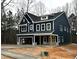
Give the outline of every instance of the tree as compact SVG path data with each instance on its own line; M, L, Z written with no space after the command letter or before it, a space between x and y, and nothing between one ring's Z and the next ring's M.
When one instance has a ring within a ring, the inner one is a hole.
M40 16L40 15L44 15L44 14L46 11L45 5L40 1L39 2L33 5L33 9L34 8L32 12L37 15Z
M24 9L24 12L29 12L29 9L30 11L32 4L36 1L34 0L20 0L16 2L18 3L18 4L17 8L21 10Z
M73 2L72 3L75 15L77 16L77 0L73 0Z

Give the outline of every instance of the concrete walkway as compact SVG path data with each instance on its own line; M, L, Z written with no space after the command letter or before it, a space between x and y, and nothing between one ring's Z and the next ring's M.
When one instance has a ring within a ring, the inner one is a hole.
M17 54L12 52L10 52L6 50L1 50L1 54L7 56L11 57L15 59L39 59L39 58L28 55Z

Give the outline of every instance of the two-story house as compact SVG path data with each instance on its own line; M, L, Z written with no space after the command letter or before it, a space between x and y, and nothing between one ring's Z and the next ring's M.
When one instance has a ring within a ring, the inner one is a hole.
M17 35L17 43L20 44L28 44L35 45L33 44L42 45L56 45L56 43L60 43L61 44L70 42L70 28L68 20L66 15L65 12L61 12L49 14L50 15L37 16L30 13L28 13L26 12L23 17L22 20L20 20L18 27L19 25L19 33Z

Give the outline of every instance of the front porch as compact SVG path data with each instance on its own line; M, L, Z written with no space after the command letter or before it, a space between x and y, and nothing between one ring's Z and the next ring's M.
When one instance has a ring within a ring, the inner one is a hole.
M58 35L53 34L49 35L49 34L44 35L40 34L42 35L36 35L28 36L24 36L18 37L17 42L17 44L20 44L24 45L22 44L27 45L25 44L32 45L59 45L57 44L58 42Z
M35 38L35 42L33 42L37 45L56 45L57 40L57 36L50 35L46 35L38 36L36 34Z

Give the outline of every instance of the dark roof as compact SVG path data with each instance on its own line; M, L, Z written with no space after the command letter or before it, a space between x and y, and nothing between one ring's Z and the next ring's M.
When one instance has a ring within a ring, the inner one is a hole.
M40 19L42 18L40 17L48 16L48 20L56 18L56 17L62 13L64 12L57 12L59 13L54 13L47 15L37 16L33 14L29 13L28 14L32 19L32 20L36 22L37 21L45 21Z
M69 18L76 17L73 13L67 18L71 19Z
M33 20L34 21L40 21L41 20L40 17L37 16L33 14L29 13L28 14Z

